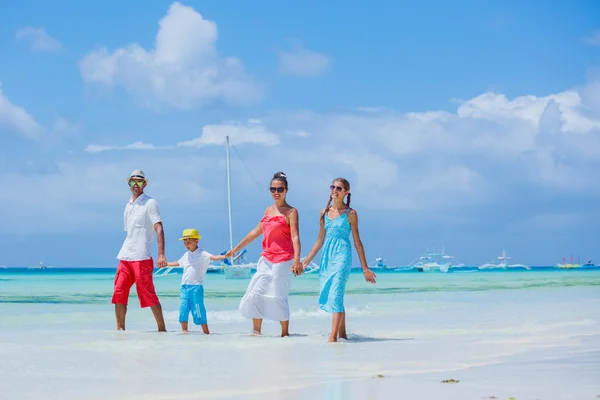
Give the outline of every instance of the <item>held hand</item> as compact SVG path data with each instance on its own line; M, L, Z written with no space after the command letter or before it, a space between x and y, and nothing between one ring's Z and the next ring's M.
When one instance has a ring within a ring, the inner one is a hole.
M303 273L304 269L302 263L299 261L294 261L292 264L291 270L295 276L299 276Z
M225 253L224 258L227 259L233 257L234 253L233 250L230 250Z
M365 279L367 282L375 284L376 282L376 274L368 268L364 270L363 271Z
M157 267L159 268L163 268L167 266L167 261L164 255L159 255L157 259Z
M306 260L302 262L302 267L303 271L307 268L308 264Z

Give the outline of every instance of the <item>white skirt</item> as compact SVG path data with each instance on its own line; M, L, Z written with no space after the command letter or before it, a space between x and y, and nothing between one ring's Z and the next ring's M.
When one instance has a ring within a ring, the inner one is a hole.
M273 263L261 256L257 264L257 271L252 278L247 289L245 294L240 303L239 309L243 317L249 319L266 319L276 321L288 321L290 316L288 298L291 285L291 270L292 260L280 263Z

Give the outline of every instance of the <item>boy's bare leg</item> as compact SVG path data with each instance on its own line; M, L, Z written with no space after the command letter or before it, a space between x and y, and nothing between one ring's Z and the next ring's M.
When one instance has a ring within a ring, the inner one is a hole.
M123 304L115 304L115 312L116 318L117 330L125 330L125 322L127 309L127 305Z
M253 319L253 334L258 335L262 334L261 333L262 321L264 320L260 319Z
M166 328L162 311L162 308L160 302L158 305L152 306L151 307L154 317L157 323L158 331L161 332L166 332Z
M280 321L281 326L282 330L281 337L284 337L289 336L289 320L285 321Z
M204 334L210 334L210 332L207 324L202 324L201 326Z

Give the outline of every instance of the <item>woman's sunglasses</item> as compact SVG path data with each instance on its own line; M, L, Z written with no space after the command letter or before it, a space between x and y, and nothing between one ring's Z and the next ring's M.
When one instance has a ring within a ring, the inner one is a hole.
M341 192L343 189L343 187L339 186L331 185L330 188L331 191L336 190L334 191Z
M273 193L277 192L278 193L282 193L286 190L285 189L284 187L270 187L270 192Z
M145 182L143 181L138 181L130 180L129 182L129 186L132 187L136 185L139 187L141 187L143 186Z

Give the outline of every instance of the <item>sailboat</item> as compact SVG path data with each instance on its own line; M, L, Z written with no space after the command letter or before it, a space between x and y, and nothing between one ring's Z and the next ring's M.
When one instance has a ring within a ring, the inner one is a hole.
M506 254L505 250L503 250L502 255L497 258L501 261L497 264L493 263L486 263L479 266L479 270L494 270L498 269L505 270L528 270L532 269L528 266L523 264L507 264L507 259L511 259Z
M253 267L256 268L256 263L247 263L244 257L246 250L244 249L229 259L228 262L223 262L223 271L224 269L226 279L249 279ZM230 173L229 136L226 136L226 155L227 177L227 190L228 208L229 230L229 241L230 249L233 249L233 232L232 223L231 200L231 177Z
M208 272L218 273L224 271L226 279L249 279L253 268L256 268L257 263L248 263L245 258L246 251L248 250L244 249L218 265L211 265ZM228 221L229 219L229 248L233 249L233 231L232 224L231 201L231 177L230 173L229 136L226 136L226 155L227 177ZM178 274L172 270L182 268L180 267L170 267L157 270L154 274L155 277L160 277Z
M575 265L573 262L572 256L571 255L568 264L565 257L562 258L562 262L557 264L557 268L562 269L576 269L580 267L581 266L579 262L579 258L578 256L578 261Z

